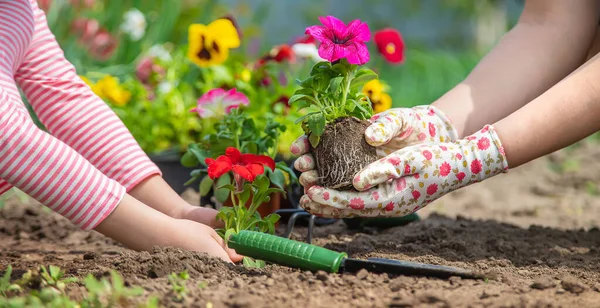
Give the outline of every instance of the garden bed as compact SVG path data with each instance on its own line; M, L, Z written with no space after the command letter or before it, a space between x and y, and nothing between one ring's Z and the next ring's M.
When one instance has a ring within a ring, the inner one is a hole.
M600 303L600 230L592 228L600 224L600 203L594 183L600 182L599 146L584 145L570 153L561 151L500 176L451 194L437 201L419 213L424 219L406 226L380 231L349 232L341 221L333 225L316 228L315 243L335 250L346 251L353 257L376 256L455 266L487 272L489 280L440 279L379 275L361 272L356 275L343 275L305 272L274 265L259 270L227 265L199 254L173 249L158 249L152 252L137 253L127 250L98 234L78 231L64 219L34 204L24 204L12 199L0 212L0 269L12 264L14 277L41 264L61 266L68 276L84 277L88 272L101 277L113 268L123 276L127 284L141 286L146 290L141 300L153 294L159 297L161 306L204 307L251 307L430 307L592 307ZM187 270L190 276L186 282L188 293L182 304L174 301L167 275ZM74 298L83 296L83 286L68 285L67 292ZM305 234L305 228L299 227L294 234L300 240ZM550 167L562 170L556 173Z

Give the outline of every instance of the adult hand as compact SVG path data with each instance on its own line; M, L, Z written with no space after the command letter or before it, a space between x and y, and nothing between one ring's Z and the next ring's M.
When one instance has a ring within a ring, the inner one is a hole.
M431 105L425 105L408 108L395 108L375 115L369 120L373 123L366 129L365 134L366 141L371 145L376 147L378 156L382 158L399 149L416 144L436 142L455 142L458 137L456 130L451 122L442 111ZM295 168L302 173L299 179L300 184L307 189L314 185L317 181L318 175L315 169L314 158L310 153L310 145L307 138L304 134L292 144L290 151L299 158L294 163Z
M500 141L493 127L488 125L474 134L456 142L431 143L413 145L399 150L369 165L355 176L353 184L357 191L339 191L312 186L301 199L300 203L307 211L319 216L341 218L359 216L367 217L382 216L404 216L414 212L449 192L483 180L508 170L508 163Z

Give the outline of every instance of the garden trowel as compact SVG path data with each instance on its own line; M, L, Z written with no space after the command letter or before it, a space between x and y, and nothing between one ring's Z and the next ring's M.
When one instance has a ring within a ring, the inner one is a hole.
M256 231L242 231L231 236L228 242L229 247L235 249L237 253L249 257L300 269L314 271L322 270L331 273L355 273L363 269L376 273L384 273L400 275L410 275L446 278L454 276L473 279L484 278L480 274L467 270L458 268L397 260L377 258L370 258L366 260L348 258L347 253L334 251L318 246Z

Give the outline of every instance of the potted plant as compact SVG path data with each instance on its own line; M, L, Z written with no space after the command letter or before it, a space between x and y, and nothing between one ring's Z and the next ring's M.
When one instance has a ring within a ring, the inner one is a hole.
M363 134L370 124L368 120L373 114L372 103L362 90L366 83L377 78L377 74L362 65L369 61L369 53L365 43L370 37L370 31L366 24L356 20L347 25L334 17L330 16L321 19L324 26L314 26L307 28L306 32L321 42L319 49L325 51L319 54L329 55L327 60L315 64L310 72L310 76L299 82L300 87L290 99L290 103L296 103L299 109L309 108L309 112L297 119L296 123L300 123L310 142L311 151L315 159L316 169L319 175L319 185L329 188L343 190L353 189L352 182L353 176L367 165L378 159L376 149L367 143Z
M281 216L272 212L262 217L259 213L260 207L269 203L272 195L285 192L281 189L272 187L270 177L264 175L265 171L274 173L277 169L274 161L270 156L244 153L234 147L228 147L224 154L215 159L209 157L204 160L208 179L215 182L224 177L233 179L232 182L218 187L218 189L225 190L230 195L231 206L220 208L216 218L224 222L224 227L217 229L217 233L227 241L231 235L246 230L265 232L274 234L276 224ZM245 257L243 261L245 265L253 267L264 267L264 261L255 260Z
M246 106L250 104L247 97L235 89L225 90L218 88L208 92L198 101L198 105L193 111L197 112L202 120L210 120L213 125L211 132L205 134L199 142L190 144L187 151L181 158L181 164L186 167L195 168L191 173L190 183L197 180L201 180L199 186L200 195L205 196L212 192L218 207L235 205L234 200L225 185L234 185L236 180L227 173L216 178L208 176L208 166L205 162L207 158L215 157L226 154L227 149L232 148L244 153L266 156L273 160L276 156L278 138L281 132L285 131L285 127L269 117L256 122L246 111ZM268 179L271 186L284 190L287 186L297 182L297 177L284 161L280 161L274 164L274 168L265 170L265 175ZM287 197L278 190L259 210L260 214L264 217L280 208L280 200ZM221 116L217 121L207 116ZM248 203L248 208L252 205Z

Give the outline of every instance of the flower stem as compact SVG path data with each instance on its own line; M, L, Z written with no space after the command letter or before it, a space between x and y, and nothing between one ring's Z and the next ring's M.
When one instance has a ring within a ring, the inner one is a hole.
M342 95L341 107L346 105L347 96L350 91L351 80L353 79L355 73L355 69L352 69L344 78L344 87ZM342 108L338 108L339 111L343 110Z

